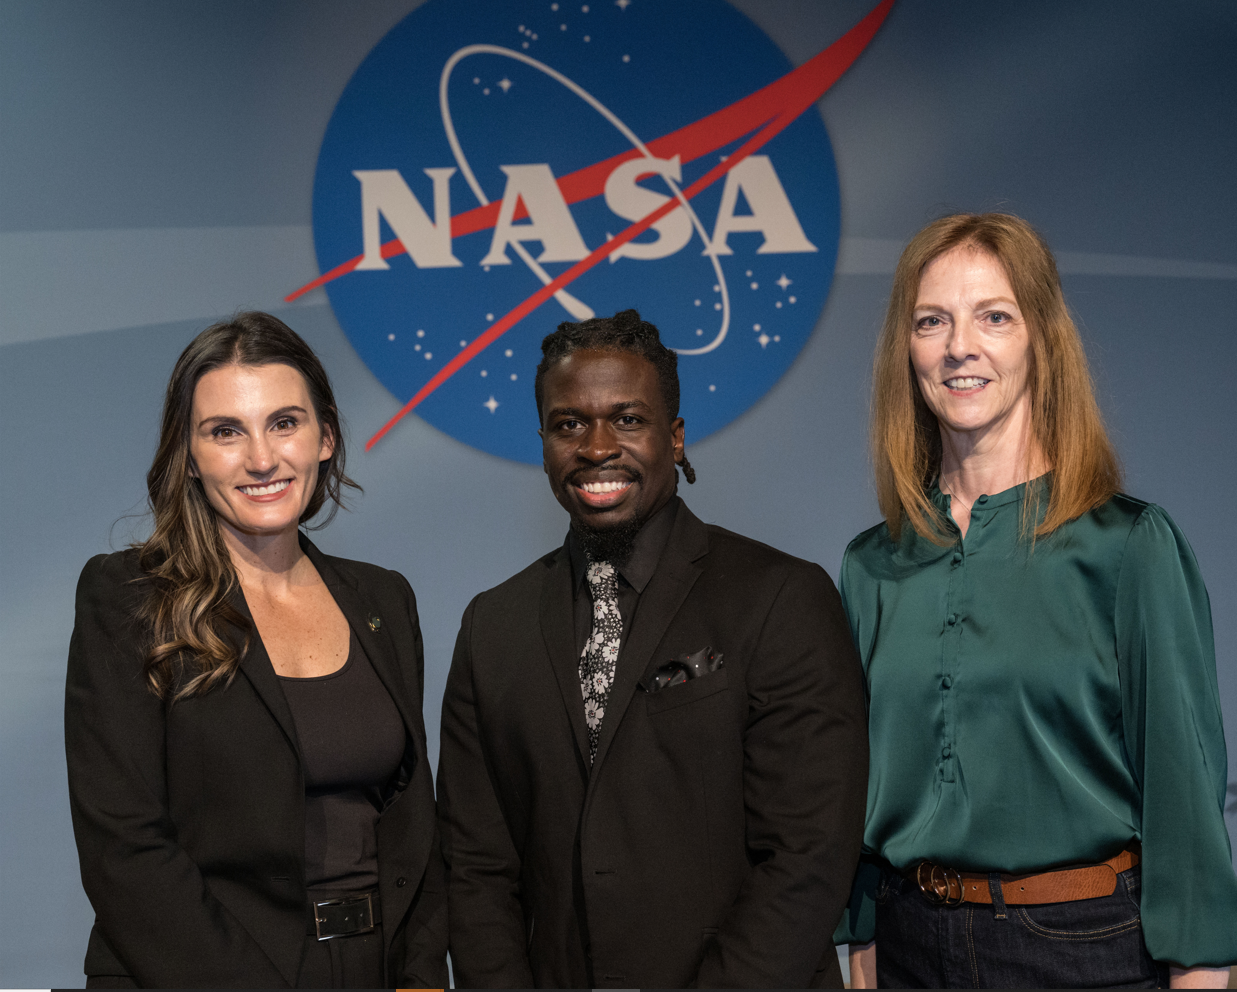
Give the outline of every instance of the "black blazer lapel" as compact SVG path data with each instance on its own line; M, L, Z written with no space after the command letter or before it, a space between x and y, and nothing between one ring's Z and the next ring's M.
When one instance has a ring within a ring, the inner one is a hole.
M628 637L617 660L615 678L608 698L594 766L601 764L639 681L652 661L654 652L703 569L696 561L708 551L707 531L704 525L683 503L679 505L672 532L656 571L641 595Z
M345 617L376 672L396 705L410 738L418 742L424 732L421 712L410 705L408 695L410 688L405 683L399 669L394 647L375 607L365 601L364 593L334 569L329 560L306 538L302 545Z
M540 624L548 656L555 674L585 768L589 766L589 747L579 675L579 661L575 649L572 572L569 556L565 549L560 549L551 559L542 588L540 608Z
M250 621L249 647L240 664L240 670L250 683L284 733L299 760L300 756L299 742L294 719L269 657L244 597L243 592L238 584L231 595L232 604Z

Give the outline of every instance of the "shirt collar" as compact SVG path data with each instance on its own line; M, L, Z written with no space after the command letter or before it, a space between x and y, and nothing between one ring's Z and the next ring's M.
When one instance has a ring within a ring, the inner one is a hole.
M973 505L973 510L993 509L1000 506L1021 501L1028 486L1047 486L1050 482L1051 474L1050 472L1024 483L995 494L983 494L977 497ZM930 500L943 512L948 514L950 502L949 496L941 491L938 476L931 484L928 495Z
M627 564L618 570L622 579L639 593L642 593L656 569L669 538L681 499L675 495L642 526L635 539L632 553ZM573 575L573 588L577 595L585 580L585 575L589 561L574 528L569 530L566 543L571 562Z

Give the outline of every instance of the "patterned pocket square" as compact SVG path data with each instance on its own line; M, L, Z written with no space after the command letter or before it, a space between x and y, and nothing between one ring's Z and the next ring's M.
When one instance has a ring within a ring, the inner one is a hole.
M724 663L724 655L707 646L692 654L683 654L676 660L662 665L653 671L641 684L645 692L652 693L698 678L721 669Z

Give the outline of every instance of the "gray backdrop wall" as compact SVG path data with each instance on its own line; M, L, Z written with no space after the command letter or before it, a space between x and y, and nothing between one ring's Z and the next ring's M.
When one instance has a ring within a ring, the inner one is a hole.
M333 375L355 451L349 468L367 492L316 539L325 551L378 562L406 573L419 595L425 625L427 723L435 762L438 708L459 616L469 599L561 541L566 523L537 468L479 453L411 416L369 456L359 445L400 407L352 351L320 289L288 307L282 297L318 274L310 229L313 167L328 117L354 68L416 0L215 2L7 0L0 7L0 605L0 873L0 986L77 986L92 912L81 891L67 807L61 724L63 676L76 575L87 558L144 535L143 478L153 450L161 391L175 357L198 330L240 306L274 310L311 341ZM688 446L701 481L684 494L698 515L820 563L834 573L848 538L878 520L865 445L870 357L894 263L903 241L929 219L951 210L1006 209L1031 219L1056 249L1133 495L1163 504L1190 536L1210 590L1230 753L1237 753L1237 318L1237 119L1237 7L1227 2L898 2L874 42L818 106L835 146L842 200L842 242L833 290L810 342L782 381L744 417L702 443ZM732 0L798 65L829 45L872 7L870 0ZM1230 771L1228 825L1237 828L1237 790Z

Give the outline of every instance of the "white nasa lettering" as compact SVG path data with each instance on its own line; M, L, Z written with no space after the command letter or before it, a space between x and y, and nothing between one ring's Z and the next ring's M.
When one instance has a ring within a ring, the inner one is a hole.
M390 267L381 255L380 214L385 217L417 268L459 267L463 264L452 254L449 180L456 168L424 168L433 183L435 221L431 223L428 216L398 170L357 170L352 173L361 183L362 217L364 256L356 268L360 270L386 270Z
M535 240L542 242L543 249L536 262L560 262L581 260L588 255L588 251L548 164L500 165L507 180L489 251L479 264L483 266L511 264L506 251L507 244ZM518 203L522 200L528 213L529 223L517 225L512 223Z
M607 206L616 215L630 221L638 221L660 207L671 198L638 185L637 179L651 175L665 176L677 182L681 181L680 157L676 155L671 159L635 158L622 163L613 170L607 179L604 191ZM624 257L651 261L678 253L692 238L692 224L687 212L680 208L672 211L651 226L660 236L652 242L629 242L621 246L610 255L611 264Z
M733 255L727 243L728 235L733 232L763 232L765 239L756 254L811 252L819 251L807 238L768 156L750 155L728 172L711 242L702 254ZM734 212L740 188L743 192L751 210L750 214L736 216Z

